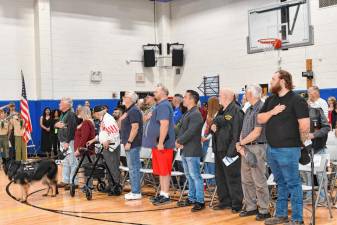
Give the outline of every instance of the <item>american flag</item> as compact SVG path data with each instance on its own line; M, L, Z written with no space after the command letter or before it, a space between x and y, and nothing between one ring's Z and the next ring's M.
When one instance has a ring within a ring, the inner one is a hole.
M28 102L27 99L25 84L24 76L22 71L21 69L22 87L22 93L20 103L21 117L24 121L25 131L23 138L26 143L31 139L32 127L30 115Z

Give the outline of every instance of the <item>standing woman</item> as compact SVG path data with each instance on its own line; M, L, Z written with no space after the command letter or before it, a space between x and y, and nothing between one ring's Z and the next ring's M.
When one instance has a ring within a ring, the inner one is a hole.
M332 130L335 129L337 120L337 105L336 98L334 97L329 97L328 100L328 107L329 105L328 114L328 120L331 126Z
M52 124L51 111L49 107L48 107L44 109L43 114L40 118L40 126L42 130L41 131L41 150L45 153L48 158L50 158L52 144L51 146L51 126Z
M87 142L91 141L91 140L95 139L95 129L94 122L91 115L91 111L89 107L85 106L82 106L79 111L79 113L76 117L83 119L79 121L83 121L77 126L75 133L74 142L75 156L80 158L81 154L84 154L83 149L83 148L87 148L88 151L90 155L91 160L94 161L95 153L94 144L88 145L87 147ZM87 157L85 157L83 162L85 166L85 164L89 163L89 161ZM89 187L92 188L93 186L93 182L92 178L89 182ZM86 182L87 181L87 177L86 176L85 181Z
M213 123L213 120L217 114L221 107L219 101L217 97L210 97L208 101L208 106L207 117L202 129L202 136L201 138L204 157L205 157L208 151L212 151L212 135L210 131L210 128ZM215 163L205 163L204 167L207 174L215 174ZM208 185L215 185L215 179L210 179L212 180L207 180Z
M54 157L56 157L60 148L60 143L58 139L58 130L54 125L60 120L60 116L61 112L57 109L53 111L52 116L51 133L51 141Z

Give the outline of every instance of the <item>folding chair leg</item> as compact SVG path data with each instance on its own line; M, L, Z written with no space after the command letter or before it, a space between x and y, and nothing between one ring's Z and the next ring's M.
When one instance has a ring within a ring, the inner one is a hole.
M209 207L213 207L213 204L217 190L217 185L214 190L211 198L211 203L210 201Z
M160 187L161 187L160 182L156 190L155 196L158 196L159 195Z
M180 194L179 201L181 201L185 190L186 188L187 182L188 182L186 178L186 181L184 183L183 189L182 189Z
M327 201L329 212L331 220L333 218L332 211L331 206L332 208L331 204L330 197L328 194L327 186L325 185L324 189L325 195L325 197Z

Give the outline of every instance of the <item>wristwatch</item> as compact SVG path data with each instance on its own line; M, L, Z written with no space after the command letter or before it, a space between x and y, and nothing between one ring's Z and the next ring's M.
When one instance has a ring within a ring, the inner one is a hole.
M128 144L132 144L132 142L128 140L127 142Z

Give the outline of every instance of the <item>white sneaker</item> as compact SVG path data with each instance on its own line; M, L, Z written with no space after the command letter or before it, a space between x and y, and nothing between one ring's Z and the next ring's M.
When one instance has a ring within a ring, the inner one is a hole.
M140 194L135 194L131 192L127 194L125 194L124 198L125 196L125 200L138 200L142 198L142 195Z

